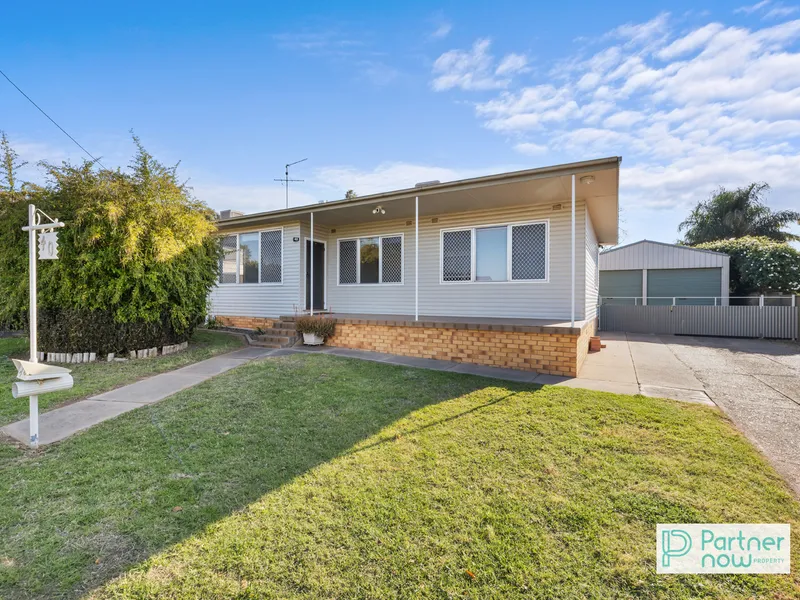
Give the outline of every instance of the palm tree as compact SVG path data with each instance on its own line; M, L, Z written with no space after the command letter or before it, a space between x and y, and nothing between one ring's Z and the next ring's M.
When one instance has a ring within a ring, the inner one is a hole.
M685 231L683 243L692 245L719 240L751 236L763 236L780 242L797 241L800 237L784 230L788 225L800 220L800 212L789 210L773 211L761 200L770 187L765 183L751 183L750 185L732 190L721 187L707 200L698 203L687 219L679 225L679 231Z

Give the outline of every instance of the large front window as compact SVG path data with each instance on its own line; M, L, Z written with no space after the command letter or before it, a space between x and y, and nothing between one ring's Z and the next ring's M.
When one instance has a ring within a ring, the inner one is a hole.
M401 284L403 271L403 236L399 234L382 236L372 236L349 239L339 239L338 244L338 281L340 285L365 284Z
M546 281L548 276L547 270L548 254L548 222L540 222L498 225L447 230L441 231L441 281L446 283L469 282Z
M220 261L220 273L219 284L282 284L282 259L283 233L282 229L228 235L221 238L221 243L223 255Z

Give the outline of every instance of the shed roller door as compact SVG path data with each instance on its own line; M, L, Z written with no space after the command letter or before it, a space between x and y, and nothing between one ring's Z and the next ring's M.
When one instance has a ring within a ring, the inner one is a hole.
M633 304L637 302L641 305L642 287L642 270L609 270L600 272L600 295L603 299L603 303L616 304ZM633 299L639 297L637 301Z
M676 304L685 305L714 305L714 297L721 296L721 268L697 268L693 269L669 269L649 270L647 275L648 305L672 305L672 297L676 297ZM701 299L685 297L706 297Z

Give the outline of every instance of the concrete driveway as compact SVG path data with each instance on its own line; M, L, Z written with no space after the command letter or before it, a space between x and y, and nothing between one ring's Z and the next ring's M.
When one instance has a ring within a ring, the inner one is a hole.
M765 454L798 494L800 494L800 344L776 341L602 332L601 337L607 348L589 355L577 379L571 381L570 385L630 393L630 388L637 387L641 394L716 405L723 410L756 446Z

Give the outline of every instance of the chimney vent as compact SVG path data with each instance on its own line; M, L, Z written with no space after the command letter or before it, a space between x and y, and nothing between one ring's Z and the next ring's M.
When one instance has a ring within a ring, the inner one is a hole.
M423 188L432 186L437 185L441 183L439 180L432 180L430 181L420 182L415 184L414 188Z

